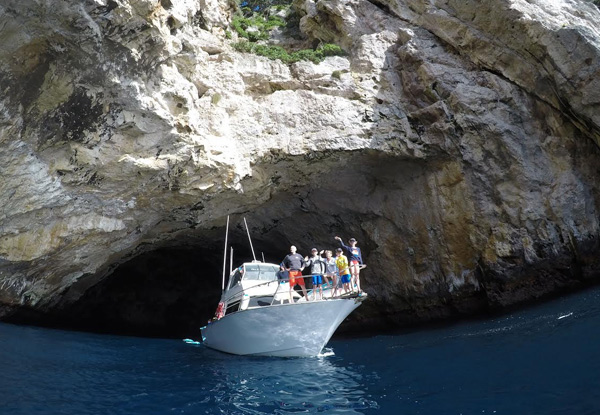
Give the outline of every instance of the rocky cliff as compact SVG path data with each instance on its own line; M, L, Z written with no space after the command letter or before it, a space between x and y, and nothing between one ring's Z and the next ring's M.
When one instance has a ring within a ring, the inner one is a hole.
M501 308L598 280L600 187L600 11L591 3L574 0L405 0L295 0L303 43L333 42L343 47L348 56L329 57L319 64L303 61L291 64L233 50L230 25L237 4L224 0L88 0L84 1L4 0L0 7L0 316L9 321L46 322L162 334L196 328L211 315L220 292L223 234L227 215L231 215L237 259L248 259L241 218L248 219L256 249L272 261L279 261L293 242L304 255L312 247L335 248L334 235L357 238L368 263L361 280L371 296L347 327L387 327Z

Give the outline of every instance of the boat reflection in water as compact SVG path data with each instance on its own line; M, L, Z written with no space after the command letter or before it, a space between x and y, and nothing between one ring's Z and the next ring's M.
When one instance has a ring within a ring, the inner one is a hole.
M207 350L203 353L205 367L210 368L215 383L207 394L202 406L214 405L225 413L247 413L262 414L306 412L343 413L363 413L367 409L379 409L379 405L366 394L366 384L378 381L356 372L346 366L341 366L344 362L325 349L325 353L318 357L302 359L276 359L261 357L247 357L231 356Z

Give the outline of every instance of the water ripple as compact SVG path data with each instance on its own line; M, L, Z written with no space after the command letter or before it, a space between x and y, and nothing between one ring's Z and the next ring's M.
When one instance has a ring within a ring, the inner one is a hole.
M0 324L0 415L67 415L260 414L368 414L372 413L409 415L470 414L600 414L600 393L595 386L600 384L600 337L600 288L554 302L485 320L396 335L333 341L320 357L295 359L232 356L211 350L193 342L108 336Z

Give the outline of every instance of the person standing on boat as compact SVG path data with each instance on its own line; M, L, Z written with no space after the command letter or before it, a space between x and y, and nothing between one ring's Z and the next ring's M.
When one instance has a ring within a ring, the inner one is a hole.
M326 258L324 259L326 266L326 275L332 279L332 293L331 297L334 297L336 295L338 287L338 270L337 266L336 261L333 257L333 254L331 250L325 250Z
M352 278L351 291L356 284L359 293L361 293L360 281L359 277L360 267L363 263L362 256L360 248L356 246L357 241L354 237L349 239L350 246L344 244L342 240L339 236L335 236L335 239L339 241L342 247L348 254L349 261L350 265L350 271Z
M338 268L342 284L343 284L344 292L347 293L350 291L350 284L351 278L348 263L348 259L343 253L342 248L337 248L336 253L336 264Z
M325 270L323 276L323 283L326 288L329 284L329 276L330 276L327 271L326 262L327 262L325 257L324 259L322 256L325 252L325 250L321 250L319 253L319 256L325 264Z
M321 292L320 293L320 299L323 300L323 288L322 290L323 277L326 271L326 265L324 259L319 255L316 248L312 248L311 252L312 256L309 258L308 256L304 258L306 266L311 266L311 272L313 281L313 299L317 301L317 293Z
M294 302L293 301L292 294L292 289L297 283L301 288L306 301L308 301L308 299L304 280L302 276L302 271L305 266L305 262L303 256L299 254L298 255L296 246L291 245L290 249L290 253L284 258L282 262L284 267L289 273L290 299L290 303Z

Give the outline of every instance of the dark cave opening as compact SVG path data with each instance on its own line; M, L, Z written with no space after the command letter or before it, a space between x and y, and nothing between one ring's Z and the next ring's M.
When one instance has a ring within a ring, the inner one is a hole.
M215 226L214 223L180 232L169 240L144 246L145 250L121 263L108 276L91 276L100 282L70 288L59 305L49 311L50 325L90 331L144 336L199 339L199 329L213 316L221 294L225 226L224 220ZM352 198L357 184L369 194L377 188L396 187L397 170L404 171L400 177L421 175L421 169L412 164L388 163L376 158L356 161L352 165L359 167L349 171L340 166L336 174L331 173L331 167L323 167L324 173L320 174L315 170L311 176L302 176L300 172L294 173L294 165L275 166L269 165L255 166L255 174L277 178L282 170L287 169L286 175L296 182L288 191L272 193L268 200L245 213L232 215L229 240L234 252L233 268L253 259L243 219L246 214L257 259L269 262L278 264L289 251L290 244L296 245L300 254L307 255L312 247L334 250L338 245L333 236L356 236L365 255L376 250L379 243L370 238L365 222L378 219L380 213L371 212L374 198ZM372 277L376 272L376 263L372 262L371 268L365 272L369 289L376 290L380 282ZM361 313L355 313L343 327L349 328L361 318ZM339 163L344 166L348 161L341 156ZM229 258L225 267L229 276Z
M404 196L420 194L429 184L426 166L416 163L402 162L375 154L352 157L342 154L333 156L338 161L328 165L317 159L311 161L310 176L290 159L279 163L254 165L254 176L280 178L272 185L256 190L250 181L245 189L257 199L248 202L243 195L236 195L216 208L232 212L229 240L234 250L233 267L253 259L243 219L247 217L257 260L278 264L289 251L290 244L297 245L299 254L306 255L314 247L333 250L340 245L333 237L338 235L347 240L351 236L357 238L369 267L360 276L372 299L347 319L338 331L349 332L367 327L382 327L390 324L391 308L382 304L386 297L387 284L378 271L406 250L404 240L395 236L404 234L411 226L410 215L397 216L396 212L410 212L414 201ZM56 297L56 301L35 309L20 309L10 317L11 321L97 332L144 336L200 339L199 329L213 316L221 294L225 229L225 217L213 207L197 219L199 213L192 209L177 211L190 217L167 214L160 227L148 231L140 245L109 263L95 274L85 275ZM364 197L356 197L356 189L360 189ZM400 225L392 225L391 218L399 221Z
M479 265L478 279L484 289L450 293L445 291L443 275L436 274L436 263L446 252L446 244L436 236L444 223L437 215L428 214L431 206L439 208L437 193L432 191L435 175L445 165L424 165L372 155L368 158L340 159L338 164L326 167L317 159L311 166L311 175L304 175L289 161L254 166L254 176L279 178L261 193L254 189L256 200L232 199L205 214L202 222L176 220L165 213L164 226L148 234L132 256L117 258L120 263L112 272L86 276L58 296L56 302L43 304L39 309L22 308L5 320L13 322L29 323L99 332L144 336L200 339L200 329L213 315L221 294L225 224L224 212L231 212L230 242L234 250L233 267L253 259L242 219L247 216L257 258L261 260L263 251L266 262L280 263L293 243L304 256L313 248L332 249L338 246L333 235L357 238L368 266L361 274L361 285L369 294L369 300L343 323L337 333L357 333L401 327L503 309L512 304L523 304L526 300L564 291L564 287L596 281L598 243L595 237L587 243L578 242L575 258L570 248L533 266L516 262L509 279L503 267L500 275ZM400 277L411 270L427 275L428 286L414 290ZM418 235L422 235L421 251L417 249ZM197 213L190 209L189 216L193 219ZM361 189L361 197L356 197L356 189ZM349 171L344 165L355 166Z
M108 276L85 292L77 301L62 308L57 319L62 322L61 326L95 332L154 337L182 338L186 337L198 339L200 335L199 329L212 317L221 295L223 268L224 228L223 236L208 242L200 243L192 237L186 244L158 248L141 254L120 265ZM229 245L234 251L233 267L253 259L246 235L236 234L229 236L237 242ZM257 259L262 260L262 248L269 244L253 240ZM229 273L230 261L228 256L226 267L226 283ZM265 258L266 261L279 262L278 258ZM272 247L268 246L269 252L275 252Z

